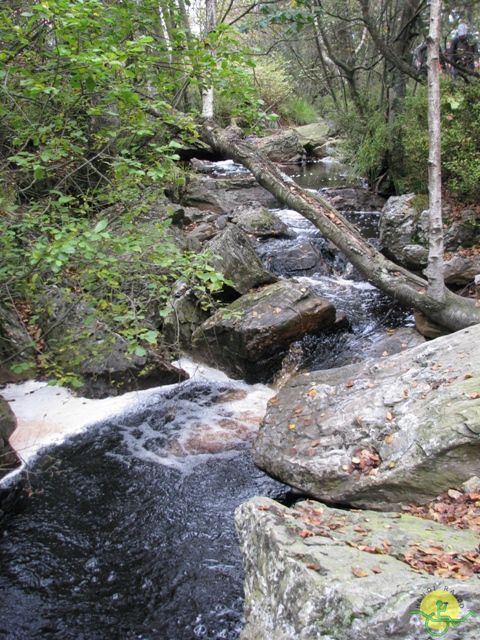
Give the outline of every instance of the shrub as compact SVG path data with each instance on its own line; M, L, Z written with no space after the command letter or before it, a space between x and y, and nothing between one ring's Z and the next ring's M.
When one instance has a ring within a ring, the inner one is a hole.
M466 201L476 201L480 196L480 82L465 83L459 84L445 78L442 84L442 163L443 181L445 188ZM416 95L406 99L401 120L401 130L405 153L405 170L402 182L403 189L426 193L428 189L428 134L427 111L427 90L423 87Z
M306 125L318 121L319 117L317 110L307 99L301 96L294 96L289 99L286 105L285 111L280 114L283 115L290 121L298 125Z

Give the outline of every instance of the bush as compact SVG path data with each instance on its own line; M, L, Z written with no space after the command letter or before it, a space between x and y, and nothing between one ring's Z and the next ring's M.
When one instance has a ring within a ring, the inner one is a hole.
M454 83L446 78L442 83L442 167L444 188L466 201L476 201L480 196L480 82L473 82L466 84ZM401 120L401 130L405 153L405 171L402 182L403 189L426 193L428 189L428 134L427 111L427 89L423 88L414 96L406 99Z
M283 115L290 121L298 125L306 125L318 121L319 117L317 110L307 99L301 96L296 96L289 99L284 112L280 115Z

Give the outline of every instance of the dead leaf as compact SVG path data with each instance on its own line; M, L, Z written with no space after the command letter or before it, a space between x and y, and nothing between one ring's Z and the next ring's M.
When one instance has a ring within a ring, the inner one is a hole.
M366 577L369 575L368 571L365 570L358 567L352 567L351 570L353 575L360 578L362 577Z
M385 444L390 445L393 443L394 437L392 434L388 434L390 435L385 436L384 441Z
M316 534L312 531L307 529L303 529L297 534L301 537L304 538L312 537Z

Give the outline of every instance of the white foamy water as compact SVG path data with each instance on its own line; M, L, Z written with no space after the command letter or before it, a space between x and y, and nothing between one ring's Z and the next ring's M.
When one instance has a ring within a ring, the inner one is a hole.
M168 391L171 398L173 390L182 384L152 388L147 390L130 392L119 396L102 399L89 399L72 395L67 389L42 382L30 381L24 383L7 385L2 391L2 395L9 403L17 418L17 428L10 438L10 443L24 464L29 464L42 449L60 444L70 436L83 432L92 426L111 418L162 402L162 396ZM276 393L264 385L248 385L244 382L232 380L221 371L195 363L187 358L183 358L177 363L191 375L191 380L215 384L224 383L233 391L211 407L198 407L192 402L191 411L182 417L181 431L172 447L162 447L158 453L146 450L143 445L151 435L147 428L139 441L131 444L136 453L162 463L175 465L175 458L196 455L217 453L224 449L230 449L240 442L249 439L256 430L265 412L267 401ZM11 475L4 477L3 482L9 482Z

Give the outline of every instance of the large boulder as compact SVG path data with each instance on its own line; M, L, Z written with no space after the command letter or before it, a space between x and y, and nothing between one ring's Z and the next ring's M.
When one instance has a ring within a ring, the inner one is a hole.
M328 155L326 151L326 145L331 135L331 127L326 121L320 121L311 124L295 127L292 129L297 135L300 143L309 155L320 157ZM325 152L322 154L323 149Z
M426 265L428 257L429 215L429 210L423 208L424 203L422 198L411 193L403 195L390 197L384 207L380 218L379 229L380 241L385 254L399 264L411 269L420 269ZM444 240L444 246L447 251L456 251L460 249L460 256L463 248L468 248L478 243L478 219L474 210L468 208L459 212L446 205L442 212L445 225ZM472 280L471 271L473 264L466 264L465 269L469 272L462 278L461 273L462 266L454 256L454 261L450 260L446 271L447 283L456 285L466 284Z
M440 589L454 594L463 606L462 616L469 612L480 614L480 581L474 571L479 571L478 534L472 531L462 531L407 515L385 514L368 511L359 512L333 509L312 501L302 502L289 509L267 498L255 498L237 508L236 523L245 565L245 610L246 624L240 640L374 640L387 638L393 640L419 640L428 637L423 616L412 612L420 609L428 614L428 600L422 604L426 595ZM474 616L451 628L447 636L453 640L476 640L478 636L478 617ZM449 597L452 608L446 612L457 620L459 612Z
M417 204L417 196L413 193L390 197L384 206L380 220L379 229L380 242L385 253L399 264L411 269L426 265L428 240L429 218L428 210L421 210Z
M202 325L193 335L192 340L193 348L197 355L206 361L219 367L235 378L245 378L249 381L269 379L280 364L285 351L291 343L309 333L317 333L335 323L335 310L332 304L314 293L310 288L295 281L291 280L275 283L255 292L243 296L231 304L217 312Z
M305 157L305 151L298 135L296 131L292 129L287 129L276 132L264 138L259 138L252 140L253 144L271 160L280 163L297 163L302 161Z
M295 235L281 219L274 213L261 205L257 202L241 206L233 212L232 222L239 226L245 232L260 238L287 238Z
M461 286L474 282L475 278L480 272L480 254L464 255L459 253L448 257L444 264L444 276L446 284Z
M277 278L265 269L255 251L254 247L247 234L235 225L228 224L226 228L216 237L206 244L205 249L212 256L209 261L214 268L225 276L231 282L230 286L239 294L246 294L250 289L275 282Z
M147 350L143 356L130 352L128 342L116 332L114 327L106 325L105 321L98 318L86 304L80 301L71 290L52 287L44 293L43 313L39 315L38 321L46 342L46 351L54 360L58 368L75 380L77 390L86 397L99 398L135 390L175 383L188 379L188 374L172 365L168 354L152 349Z
M253 454L256 464L281 480L322 501L376 509L395 508L412 499L423 503L449 487L458 486L479 471L480 441L480 324L392 356L330 370L313 372L294 377L269 404L264 422L254 446Z
M262 258L265 266L276 274L288 277L303 276L309 276L316 273L329 274L334 270L334 256L323 239L299 237L293 241L285 243L259 245L256 250Z
M181 195L181 203L185 206L213 212L219 214L228 214L242 204L248 203L253 200L259 202L262 206L271 207L279 206L276 199L265 189L257 184L252 174L240 175L233 175L232 177L216 178L209 176L193 174L189 177Z

